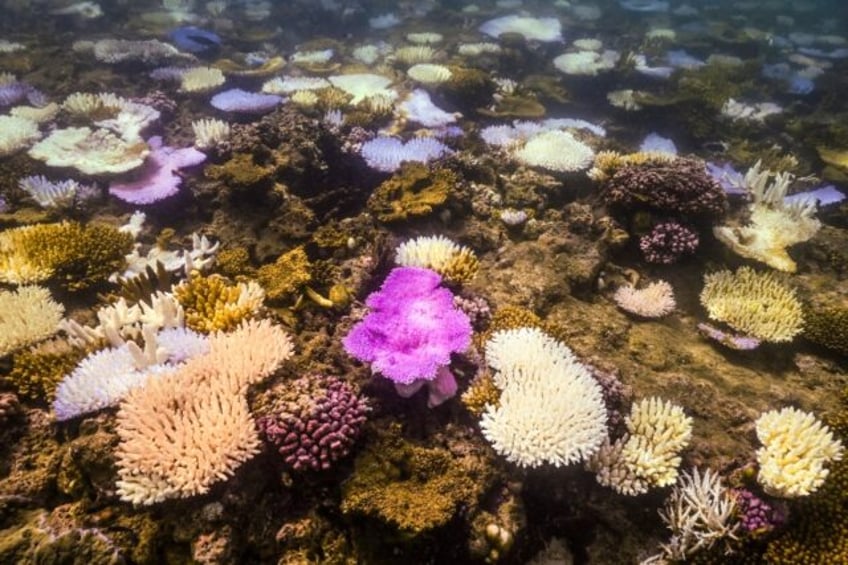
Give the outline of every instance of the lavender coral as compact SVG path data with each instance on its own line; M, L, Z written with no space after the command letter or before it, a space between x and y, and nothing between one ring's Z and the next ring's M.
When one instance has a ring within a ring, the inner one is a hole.
M276 446L286 465L296 471L315 471L329 469L333 463L347 455L361 431L369 408L366 402L345 382L338 378L313 375L307 375L283 386L272 400L267 415L258 419L258 426L267 440Z
M449 364L451 353L464 351L469 345L472 331L469 317L454 306L452 292L440 287L441 277L429 268L401 267L391 271L379 291L372 293L365 301L371 312L349 332L343 342L346 352L361 361L371 363L371 368L402 387L415 384L419 381L443 380L447 376L440 369Z
M697 233L691 229L675 221L671 221L658 224L652 229L650 233L642 237L638 243L646 261L650 263L661 264L674 264L684 256L694 253L698 246L699 240Z

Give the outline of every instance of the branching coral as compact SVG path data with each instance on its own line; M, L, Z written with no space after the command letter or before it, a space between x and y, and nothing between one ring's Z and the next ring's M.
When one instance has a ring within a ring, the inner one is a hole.
M657 398L649 398L635 404L626 420L628 433L613 443L606 441L598 453L589 460L587 467L595 472L599 483L612 488L621 494L634 495L645 493L652 487L668 486L676 481L681 460L680 453L688 444L692 434L692 419L684 414L682 408Z
M220 330L225 331L233 330L244 320L257 315L262 307L265 294L263 289L255 282L228 284L223 277L216 275L194 276L174 287L174 295L184 310L186 327L199 332L208 333Z
M72 347L64 340L54 339L15 354L13 361L13 366L8 376L8 380L15 388L19 395L31 399L40 399L52 402L56 387L65 375L71 372L76 365L86 354L85 349Z
M0 357L32 343L45 339L57 332L65 308L53 300L48 290L35 286L25 286L13 291L0 290Z
M748 267L741 267L734 273L730 271L720 271L706 275L704 286L700 295L700 301L707 310L711 319L726 323L734 329L761 340L773 342L784 342L792 340L803 328L802 307L793 290L779 282L772 272L760 273Z
M475 254L469 247L459 245L443 236L434 236L432 237L420 237L409 240L400 245L396 250L396 263L403 266L420 267L434 270L442 276L447 282L465 283L472 279L479 268L479 263Z
M832 432L812 415L793 408L785 408L779 411L775 410L762 414L756 423L758 437L764 446L757 451L757 459L760 467L758 479L768 493L774 496L789 498L809 495L817 490L824 482L829 472L825 467L830 461L842 459L843 447L840 441L833 438Z
M486 361L495 370L494 383L501 391L498 406L487 405L480 422L483 434L498 452L517 465L533 467L548 464L559 466L581 461L594 454L601 446L607 433L607 416L601 388L584 366L579 363L568 348L535 328L519 328L495 333L486 346Z
M788 247L808 240L814 236L821 226L820 222L814 217L816 202L814 198L797 200L787 203L784 198L794 179L793 175L786 173L773 174L770 170L761 170L759 161L745 174L744 183L751 198L749 223L743 227L719 226L712 228L715 237L741 256L759 261L775 269L788 272L796 272L797 265L787 252Z
M22 284L53 279L72 291L83 290L103 282L114 272L122 270L126 262L125 256L132 248L133 240L131 235L109 225L95 224L84 225L72 222L41 224L11 229L0 233L0 281L16 284Z

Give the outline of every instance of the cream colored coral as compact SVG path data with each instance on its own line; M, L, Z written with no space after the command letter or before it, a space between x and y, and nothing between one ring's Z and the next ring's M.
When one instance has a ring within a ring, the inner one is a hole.
M93 130L87 127L72 127L63 129L56 129L46 138L36 144L30 149L29 154L32 158L43 161L49 167L72 167L87 175L114 174L127 172L142 165L150 150L146 143L139 141L126 141L104 129Z
M495 371L494 384L501 389L498 405L486 405L480 424L484 435L497 452L505 456L508 461L524 467L536 467L544 464L567 465L583 460L598 451L607 434L606 421L607 416L600 387L584 366L579 363L567 347L535 328L520 328L495 333L486 346L486 360Z
M196 93L210 91L222 85L226 80L224 74L220 69L209 67L195 67L184 72L181 77L181 83L180 90L184 92Z
M426 84L436 84L446 82L452 77L452 73L448 67L441 65L426 63L420 63L414 65L407 70L408 76L414 80Z
M215 119L200 119L192 122L192 127L195 137L195 146L200 149L207 149L215 147L225 141L228 140L231 134L231 128L229 124L221 120Z
M433 60L435 56L435 50L427 45L417 45L413 46L406 46L399 48L394 52L393 57L398 61L405 64L412 65L420 63L426 63Z
M680 461L680 452L688 445L692 432L692 419L684 414L683 408L653 396L634 404L626 422L628 432L612 444L608 439L586 465L596 473L598 482L622 494L633 495L645 493L651 488L671 485L677 480Z
M239 466L258 452L261 445L246 399L246 385L263 380L293 353L293 346L288 336L278 327L267 321L250 321L230 334L216 334L210 338L210 353L189 360L170 377L152 380L128 394L118 413L116 428L120 441L116 453L119 479L117 483L119 497L135 504L149 505L171 498L182 498L204 493L215 483L232 475Z
M713 233L719 240L741 256L762 262L775 269L787 272L794 272L798 269L795 261L787 254L787 248L812 238L821 227L821 223L815 218L816 204L814 199L795 201L790 204L785 203L784 198L795 177L787 173L775 173L761 169L761 165L758 161L745 175L745 186L751 197L749 222L743 226L718 226L713 228Z
M64 310L63 306L53 300L48 290L37 286L23 286L14 291L8 291L0 290L0 357L4 356L16 349L47 338L57 332Z
M740 332L765 341L776 342L791 341L803 328L802 306L792 289L779 282L772 272L761 273L743 265L735 273L725 270L707 274L704 279L704 287L700 295L701 304L705 307L711 319L725 323Z
M476 265L476 258L474 252L468 247L459 245L444 236L422 236L406 241L397 247L395 260L398 265L412 267L421 267L433 270L443 275L450 269L453 264L463 261L472 262Z
M0 116L0 157L7 156L27 147L33 142L39 139L41 135L36 122L27 118L16 116Z
M830 471L825 466L832 461L842 459L843 447L839 440L834 439L831 430L811 414L789 407L778 411L774 410L762 414L756 422L757 437L764 446L757 451L757 460L760 468L758 476L759 482L769 494L780 497L791 498L808 495L816 491L823 483Z
M595 156L594 151L588 146L575 138L571 133L558 130L542 131L531 137L523 147L514 153L515 157L521 162L529 166L538 167L557 172L574 172L584 170L591 166Z
M672 287L668 282L660 280L652 283L641 289L637 289L632 285L628 284L620 286L616 291L613 298L617 305L624 310L634 315L646 318L657 318L665 316L674 311L676 304Z

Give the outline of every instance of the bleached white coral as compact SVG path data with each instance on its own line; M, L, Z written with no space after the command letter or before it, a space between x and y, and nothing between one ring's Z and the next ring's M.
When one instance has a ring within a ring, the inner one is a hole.
M229 139L231 132L231 128L229 124L221 120L211 118L209 119L203 119L192 121L192 127L195 137L195 147L202 149L207 149L215 147Z
M17 116L0 116L0 157L7 156L27 147L33 142L40 139L41 135L37 123L29 119Z
M189 69L182 73L180 80L180 90L184 92L195 93L207 92L213 90L224 83L226 79L222 71L219 69L211 67L196 67Z
M810 239L818 232L822 224L814 216L816 209L815 199L785 201L786 192L794 180L794 176L788 173L775 173L761 168L759 160L746 174L744 178L745 187L751 198L749 224L742 226L718 226L713 228L713 233L719 240L741 256L762 262L775 269L787 272L794 272L798 269L795 261L788 255L787 248Z
M450 69L443 65L424 63L420 63L412 66L406 71L409 77L418 82L425 84L438 84L448 81L452 77L452 73Z
M503 34L508 33L521 34L527 41L554 42L562 40L561 27L560 21L556 18L536 18L527 16L509 15L484 22L479 28L481 32L492 37L497 38Z
M676 481L681 460L680 453L688 444L692 434L692 419L684 414L682 408L667 401L653 397L634 404L626 421L628 432L621 438L612 443L607 439L598 452L587 463L587 467L594 472L599 483L625 495L643 494L653 487L668 486Z
M486 360L495 371L494 383L501 391L498 406L487 405L480 422L483 434L498 452L519 466L534 467L544 464L567 465L586 459L598 450L606 436L606 412L600 387L584 366L579 363L567 347L533 327L496 332L486 346Z
M769 494L780 497L791 498L808 495L816 491L823 483L830 471L825 466L832 461L842 459L843 447L840 441L834 439L831 430L810 414L791 407L763 413L756 422L757 437L764 446L757 451L757 460L760 467L758 477L760 483Z
M262 86L262 92L270 94L290 94L294 92L301 91L317 90L330 87L331 83L326 79L319 77L297 77L287 76L285 77L276 77L265 82Z
M0 290L0 358L17 349L49 337L58 331L64 308L61 304L55 302L47 289L36 286L22 286L13 291Z
M574 172L584 170L591 166L595 155L594 151L587 145L579 141L571 134L565 131L554 130L543 132L530 138L525 145L514 153L515 157L524 164L558 172Z
M353 97L349 104L355 105L367 98L379 95L387 96L391 99L397 98L398 93L388 87L392 84L392 79L380 75L364 73L360 74L334 75L328 78L331 84L349 94Z
M555 58L553 62L554 66L563 73L571 75L584 75L593 76L601 72L613 69L617 63L620 57L620 53L612 50L606 50L602 52L590 51L581 51L563 54Z
M63 129L56 129L45 139L35 144L29 151L29 155L52 167L72 167L88 175L115 174L127 172L142 165L150 150L145 142L129 142L104 129L93 130L87 127L72 127Z
M672 532L672 536L669 542L661 545L662 553L642 562L643 565L651 563L686 562L699 551L711 548L721 540L734 539L739 526L735 518L736 505L735 498L723 484L719 475L708 468L702 475L695 467L691 473L684 473L667 500L664 509L660 511L660 516Z
M59 208L71 206L76 201L94 196L96 192L95 188L81 184L72 179L68 179L60 181L51 181L43 176L30 176L19 179L18 186L30 196L40 206L47 208Z

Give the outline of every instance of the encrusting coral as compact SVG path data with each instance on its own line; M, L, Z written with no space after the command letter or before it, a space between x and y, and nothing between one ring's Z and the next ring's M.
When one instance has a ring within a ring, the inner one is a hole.
M113 273L122 271L126 261L125 257L133 248L133 236L109 225L101 224L83 225L75 222L64 222L51 224L39 224L10 229L0 233L0 281L17 284L55 280L70 291L84 290L107 280Z
M228 284L224 278L218 275L202 276L196 274L173 288L174 295L185 311L185 326L198 332L209 333L220 330L225 331L233 330L243 321L257 315L261 310L265 294L263 289L256 283L252 281L246 283Z
M407 163L398 172L375 189L368 201L367 207L382 222L403 221L412 216L420 216L429 214L437 207L445 203L459 180L455 173L446 169L431 170L425 165L418 163Z
M725 323L734 329L764 341L775 342L791 341L803 328L802 306L792 289L779 282L772 272L760 273L748 267L742 266L734 273L727 270L719 271L705 275L704 286L700 295L701 304L705 307L711 319Z
M263 288L269 301L278 302L293 301L312 279L311 270L312 266L303 247L297 247L282 254L272 263L259 267L256 274L258 281Z

